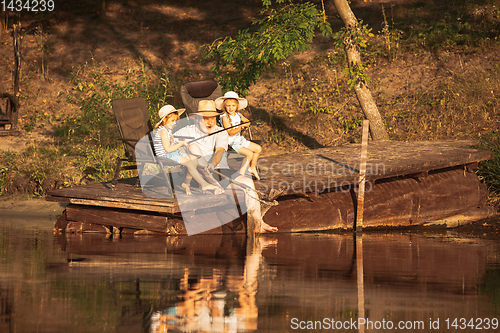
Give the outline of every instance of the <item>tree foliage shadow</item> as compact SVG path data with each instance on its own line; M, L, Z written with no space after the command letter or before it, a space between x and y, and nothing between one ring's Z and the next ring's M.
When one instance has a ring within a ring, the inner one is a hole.
M180 45L191 43L194 47L211 42L217 38L236 33L238 29L249 26L253 17L261 7L261 0L246 1L242 0L213 2L196 0L179 1L173 0L147 0L139 2L130 0L107 0L107 18L100 19L97 10L97 0L67 0L63 2L56 2L54 12L38 13L25 12L19 13L7 13L9 25L21 22L25 34L33 34L40 28L53 37L47 42L50 44L51 72L66 77L73 67L87 61L90 53L101 52L117 59L127 55L132 58L143 61L154 69L172 63L174 57L186 57L186 51ZM55 50L63 44L66 53L59 53ZM151 55L161 60L155 63L150 61ZM188 56L196 59L196 54Z
M314 138L295 129L289 127L283 119L279 116L273 114L264 109L254 107L251 109L252 117L261 121L265 123L272 128L280 131L286 134L304 145L310 149L314 149L321 148L325 147Z
M67 0L62 2L57 1L54 12L38 13L26 12L10 14L9 24L21 21L27 34L34 33L39 25L52 36L49 42L51 74L67 78L73 67L85 63L89 58L89 54L109 55L118 64L125 57L143 61L153 68L157 68L177 63L177 70L182 71L199 62L198 52L201 45L212 42L218 38L235 35L239 29L250 27L253 19L262 8L262 0L207 1L197 0L145 0L140 2L131 0L107 0L107 16L104 20L99 19L96 0ZM353 0L351 6L355 14L377 32L383 25L382 4L385 9L389 20L394 22L397 28L404 31L406 37L419 32L414 30L416 21L425 22L443 21L445 25L449 23L457 24L457 19L466 20L468 15L471 22L475 20L483 22L481 26L460 30L460 34L468 36L468 40L474 40L480 32L491 38L499 35L500 23L485 15L471 18L471 9L486 4L493 4L494 0L453 1L445 0L408 0L400 2L388 2ZM343 25L331 1L325 3L328 18L336 32ZM323 1L313 0L320 9ZM192 52L181 46L189 44ZM64 44L64 52L57 49ZM392 17L392 11L400 16ZM491 29L486 32L480 29Z

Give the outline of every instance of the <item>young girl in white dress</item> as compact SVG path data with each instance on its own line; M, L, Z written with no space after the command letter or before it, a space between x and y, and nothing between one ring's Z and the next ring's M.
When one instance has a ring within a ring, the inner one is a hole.
M242 115L239 111L245 109L249 102L244 98L239 97L237 93L232 91L224 93L224 96L217 98L215 101L217 109L225 112L221 117L224 128L228 128L243 123L242 125L231 128L227 130L229 137L228 144L236 151L246 157L241 165L239 173L245 175L247 168L256 179L260 180L257 170L257 164L259 156L262 150L261 146L244 138L241 134L241 131L245 128L250 126L248 119Z
M195 156L188 154L180 148L189 146L188 142L186 141L177 142L172 135L172 130L180 116L186 109L176 109L170 105L166 105L159 110L160 121L154 126L153 138L154 148L157 156L168 158L187 167L188 171L192 176L200 185L203 191L212 191L217 192L219 188L207 182L200 174L197 169L198 160ZM181 185L184 189L187 195L191 195L190 185L185 181ZM186 177L190 180L191 180L191 177Z

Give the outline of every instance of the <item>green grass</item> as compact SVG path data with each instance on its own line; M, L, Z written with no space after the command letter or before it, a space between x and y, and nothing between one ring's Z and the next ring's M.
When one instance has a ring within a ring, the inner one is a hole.
M481 162L479 166L478 174L485 182L487 186L489 192L492 198L495 203L500 203L500 130L497 130L481 138L479 148L486 149L492 151L494 158L488 161Z

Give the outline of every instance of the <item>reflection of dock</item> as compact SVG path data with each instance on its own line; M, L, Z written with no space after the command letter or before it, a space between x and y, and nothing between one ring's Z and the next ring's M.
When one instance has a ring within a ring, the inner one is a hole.
M462 147L473 143L469 141L447 141L397 142L369 142L364 218L364 227L405 227L429 223L455 226L486 217L492 212L485 206L486 190L472 169L477 167L477 163L492 158L492 152ZM309 231L354 228L356 205L355 189L358 179L360 144L339 147L325 148L263 158L260 162L261 173L264 179L255 183L257 189L263 192L281 188L286 191L278 199L279 204L271 208L265 216L266 223L278 227L283 232ZM188 216L199 225L214 220L234 220L232 222L208 231L212 233L245 233L245 216L230 208L232 202L232 194L218 196L194 195L188 199L182 193L176 198L150 199L142 193L141 188L133 186L135 179L122 181L113 192L106 183L89 185L51 191L47 200L70 203L56 227L69 231L104 230L103 226L125 228L133 230L143 229L170 234L186 234L183 216ZM180 197L193 210L181 211L177 202Z
M431 291L429 290L466 294L474 291L486 269L486 260L490 252L495 253L497 246L491 247L490 242L475 240L454 242L454 238L427 237L421 234L398 234L364 233L363 238L364 285L399 287L411 286L412 290ZM127 262L137 262L139 271L142 265L158 268L158 276L164 276L165 272L175 268L180 272L186 267L201 274L203 267L195 269L209 262L217 266L224 267L229 260L243 260L247 254L246 239L244 235L196 235L188 237L142 237L124 236L118 239L108 240L102 235L73 235L60 236L60 244L68 256L72 274L90 273L95 266L96 271L103 267L112 268L116 276L135 276ZM349 234L305 234L301 235L281 234L264 237L264 239L275 240L278 245L262 250L262 255L269 267L300 267L299 271L303 273L297 279L303 282L320 278L356 283L357 260L356 237ZM277 270L276 279L287 279L287 270ZM170 277L176 273L169 272Z
M358 316L359 260L363 257L364 315L372 320L399 319L427 320L432 316L475 315L481 305L477 289L486 274L488 254L498 252L497 243L475 239L455 241L451 238L427 237L421 234L390 234L366 233L362 235L363 247L360 252L359 238L349 234L281 234L263 238L277 243L261 251L261 261L266 264L259 266L256 305L259 310L258 330L290 328L290 318L321 320L325 317L338 319ZM102 276L103 269L112 271L115 281L139 278L147 268L148 278L137 282L138 292L151 286L151 282L168 277L169 282L158 286L158 293L170 295L166 302L155 304L155 311L170 308L181 301L174 296L182 293L183 281L189 281L194 290L203 290L202 283L211 282L204 297L208 297L222 286L226 287L225 302L238 305L234 300L239 284L244 278L249 256L244 236L224 235L199 235L188 237L148 237L149 246L145 247L142 237L125 237L107 242L102 235L68 235L60 238L71 261L66 272L59 270L57 274L90 278ZM136 308L146 314L150 308Z

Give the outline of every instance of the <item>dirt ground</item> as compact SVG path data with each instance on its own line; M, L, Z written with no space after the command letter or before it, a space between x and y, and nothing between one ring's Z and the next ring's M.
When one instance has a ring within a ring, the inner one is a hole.
M31 217L42 217L53 218L59 216L62 212L65 206L59 203L50 202L40 198L35 198L35 199L24 197L20 197L14 198L12 197L7 200L0 201L0 211L3 218L18 216Z
M18 152L33 144L53 141L51 129L61 121L61 116L74 114L79 108L65 100L64 95L73 89L72 74L81 65L95 61L110 68L109 77L117 76L119 68L135 63L140 59L152 69L167 70L171 76L189 81L212 78L208 63L200 61L200 47L222 37L235 35L239 29L248 27L253 19L257 17L262 7L262 0L237 0L220 4L195 0L180 2L172 0L163 1L153 0L139 2L133 1L107 2L106 19L99 19L94 0L59 2L54 11L41 20L39 16L23 13L21 31L21 116L19 124L22 133L16 137L3 137L0 141L0 149ZM472 71L479 66L487 70L492 68L499 58L497 49L493 49L483 53L480 57L465 54L415 55L408 54L393 62L384 62L369 67L369 75L378 83L372 87L374 96L383 96L388 99L404 90L432 89L433 82L450 73ZM356 15L377 30L383 20L380 6L384 5L389 15L390 10L411 10L417 0L353 0L351 5ZM273 74L269 74L251 88L248 98L251 107L264 109L281 91L271 90ZM2 73L13 73L14 65L11 30L0 30L0 69ZM332 47L331 39L318 36L310 50L294 56L290 63L302 64L315 58L318 52ZM0 92L13 92L13 75L0 75ZM265 155L285 152L279 145L270 144L264 148ZM331 2L325 2L325 8L330 17L335 17L336 10ZM333 30L338 30L343 24L339 19L332 19ZM180 93L176 92L173 97L173 105L181 105ZM29 122L34 122L34 128L29 131L24 129ZM11 23L17 18L13 15L9 15Z

